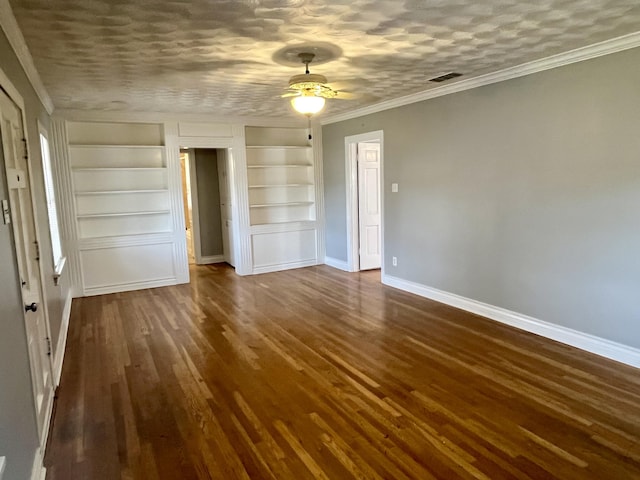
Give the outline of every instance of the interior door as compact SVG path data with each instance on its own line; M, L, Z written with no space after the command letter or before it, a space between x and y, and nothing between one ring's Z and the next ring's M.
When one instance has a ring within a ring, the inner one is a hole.
M233 231L233 218L232 213L231 190L229 162L231 157L226 150L218 150L218 170L222 229L224 258L227 263L235 267L234 254Z
M34 221L34 212L30 187L25 136L23 131L22 112L4 92L0 91L0 130L2 142L2 152L6 168L9 197L10 220L13 224L13 231L22 286L22 297L25 307L24 317L30 361L40 441L44 440L53 394L53 386L48 327L41 303L42 297L42 286L40 280L39 252Z
M358 143L358 193L360 270L376 269L381 267L381 211L380 188L380 143Z

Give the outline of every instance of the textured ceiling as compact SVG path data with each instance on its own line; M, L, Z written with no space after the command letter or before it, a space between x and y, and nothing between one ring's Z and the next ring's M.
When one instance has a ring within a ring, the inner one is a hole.
M311 67L311 72L326 75L339 89L366 94L352 100L330 100L324 114L336 113L436 87L426 79L451 71L464 73L463 79L509 67L637 31L640 25L640 0L540 0L536 1L488 0L145 0L10 0L13 9L43 81L56 107L77 109L208 113L214 115L283 116L291 114L288 102L279 97L291 75L303 73L303 69L276 63L274 54L286 46L322 42L334 45L343 53L334 61Z

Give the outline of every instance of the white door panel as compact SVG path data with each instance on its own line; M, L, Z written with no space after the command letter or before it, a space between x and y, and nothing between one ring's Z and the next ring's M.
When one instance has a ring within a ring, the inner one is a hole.
M47 322L42 303L42 287L40 279L39 253L34 218L33 201L30 188L25 135L24 136L21 111L6 94L0 91L0 130L2 142L2 149L8 181L10 206L20 278L22 286L22 297L25 307L24 319L25 323L39 433L42 442L46 434L51 402L53 397L53 385Z
M359 223L360 255L360 270L381 268L381 256L380 245L381 229L380 172L380 143L358 143L358 173Z

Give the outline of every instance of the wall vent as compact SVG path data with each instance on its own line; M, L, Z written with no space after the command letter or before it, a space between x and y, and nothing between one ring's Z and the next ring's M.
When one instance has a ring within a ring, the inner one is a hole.
M429 81L438 83L443 82L450 79L462 76L462 74L460 73L451 72L446 74L445 74L429 79Z

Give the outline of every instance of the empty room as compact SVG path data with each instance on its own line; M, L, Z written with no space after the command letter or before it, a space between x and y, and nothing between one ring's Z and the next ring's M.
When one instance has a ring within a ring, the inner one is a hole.
M0 0L0 480L269 480L640 479L640 4L635 0L456 1L416 0Z

